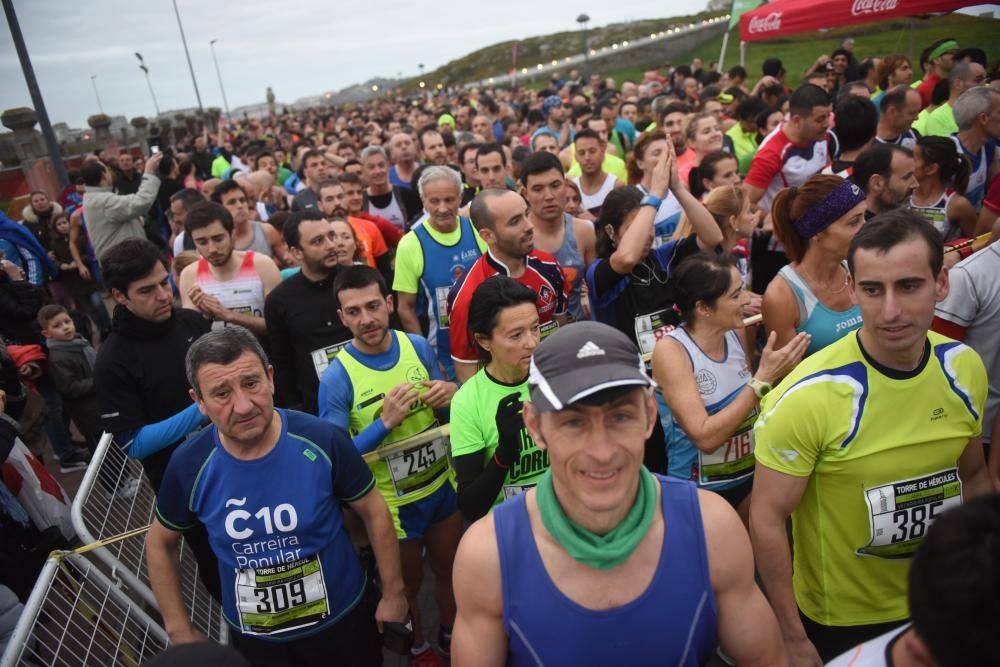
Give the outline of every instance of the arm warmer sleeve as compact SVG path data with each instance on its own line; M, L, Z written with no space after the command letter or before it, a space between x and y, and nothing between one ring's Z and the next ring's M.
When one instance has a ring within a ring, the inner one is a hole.
M483 462L485 450L481 450L456 457L454 463L458 485L458 506L464 518L470 522L478 520L489 512L502 488L508 471L498 466L495 458L491 456L484 466Z
M130 457L136 459L142 459L167 447L186 437L189 433L197 429L205 419L199 410L197 405L192 403L189 407L174 415L157 423L144 426L137 430L132 441L128 446L127 452Z

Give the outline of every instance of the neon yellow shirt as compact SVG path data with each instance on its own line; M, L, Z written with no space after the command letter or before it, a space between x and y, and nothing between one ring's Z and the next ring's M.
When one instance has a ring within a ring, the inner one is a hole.
M932 332L927 335L932 349L924 366L904 379L893 379L875 367L860 348L857 335L849 335L807 358L763 400L755 430L757 464L794 477L810 477L802 499L792 515L794 547L793 588L799 608L810 618L823 625L844 626L889 622L908 618L907 579L912 554L936 514L962 503L957 464L970 439L980 435L988 385L985 369L979 355L967 346Z
M343 367L353 386L353 395L356 401L349 414L349 431L353 438L381 416L385 397L399 384L408 383L416 385L431 378L406 333L390 331L397 339L399 346L399 359L394 367L383 371L366 366L344 351L335 358ZM369 464L378 489L391 509L421 500L437 491L450 477L451 470L447 457L447 443L442 439L421 445ZM383 448L437 426L437 420L433 410L417 399L413 404L403 422L388 433L379 448Z
M424 258L420 243L416 236L415 232L411 230L401 238L396 248L394 272L392 290L412 294L419 293L419 282L424 270ZM425 219L423 223L430 236L439 243L445 246L453 246L459 243L462 233L462 226L459 222L453 231L445 233L438 230L432 225L428 224ZM477 233L474 238L481 252L485 253L488 246Z
M484 462L488 462L499 444L499 437L496 421L496 415L499 403L507 396L513 393L519 393L522 401L530 400L527 378L518 385L504 384L491 377L484 368L480 370L461 386L452 399L451 408L451 446L453 458L481 451L484 453ZM502 487L495 501L494 506L535 486L539 478L549 467L548 451L538 449L526 428L522 428L520 436L520 454L507 471Z
M628 177L625 162L619 157L606 153L602 165L602 170L606 173L613 174L617 178L624 183L628 184ZM567 173L569 177L582 175L581 167L575 158L575 145L571 144L570 149L573 163L570 169Z
M932 112L928 108L924 108L918 115L917 119L911 124L911 128L916 131L922 136L926 136L928 122Z
M926 120L924 136L937 136L948 137L953 133L958 132L958 127L954 119L954 113L951 105L946 102L932 112Z
M744 132L740 124L736 123L725 133L732 139L735 154L741 176L745 178L749 171L752 160L757 150L757 144L758 140L756 130L749 133Z

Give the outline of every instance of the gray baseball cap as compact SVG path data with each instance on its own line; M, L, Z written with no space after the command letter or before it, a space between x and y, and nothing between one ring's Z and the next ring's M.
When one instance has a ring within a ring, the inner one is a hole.
M528 379L532 404L541 412L550 412L562 410L568 406L606 390L617 388L656 386L654 381L647 375L643 361L635 344L623 332L600 322L584 321L563 327L549 336L537 347L532 356Z

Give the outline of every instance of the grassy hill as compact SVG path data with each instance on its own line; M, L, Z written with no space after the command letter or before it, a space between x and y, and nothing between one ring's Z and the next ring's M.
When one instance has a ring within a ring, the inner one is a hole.
M1000 58L1000 20L954 14L937 17L876 23L837 29L826 32L805 33L778 40L748 43L746 47L746 67L753 81L759 77L763 60L772 57L780 57L787 72L786 84L793 87L799 83L802 75L821 53L830 54L846 36L855 37L854 52L859 59L893 53L902 53L910 56L919 77L918 59L922 49L939 38L954 37L961 46L976 46L985 50L988 57L989 71ZM706 64L719 58L722 40L720 35L680 57L672 59L675 64L689 62L694 57L701 57ZM724 63L726 68L739 63L739 45L738 28L731 33ZM640 80L645 68L606 72L619 83L626 79Z
M582 37L580 31L574 30L502 42L478 50L426 73L422 78L428 85L461 83L478 80L507 71L511 66L511 52L515 43L519 44L518 55L518 67L533 67L538 64L549 64L553 61L582 53ZM618 23L587 29L587 39L591 45L605 46L617 42L633 39L678 26L720 15L725 12L704 12L696 15ZM417 77L404 84L402 89L410 90L416 87L421 77Z

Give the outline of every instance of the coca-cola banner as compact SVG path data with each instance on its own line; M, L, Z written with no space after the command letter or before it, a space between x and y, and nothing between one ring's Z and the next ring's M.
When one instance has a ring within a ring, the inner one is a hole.
M744 13L740 18L740 36L742 41L756 41L816 30L925 14L947 12L982 3L973 1L905 0L776 0Z

